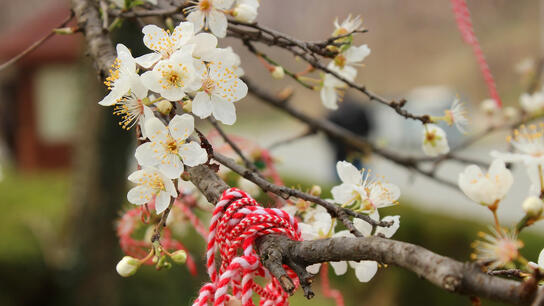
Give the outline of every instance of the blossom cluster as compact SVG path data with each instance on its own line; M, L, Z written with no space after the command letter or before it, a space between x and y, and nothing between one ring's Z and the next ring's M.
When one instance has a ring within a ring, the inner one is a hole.
M368 237L374 235L389 238L397 231L400 225L400 216L387 216L380 220L378 209L396 204L400 194L400 190L396 185L384 182L372 177L369 169L360 171L351 163L344 161L338 161L336 167L337 173L342 183L332 188L331 192L334 197L330 201L344 207L367 215L375 221L384 221L390 223L388 227L377 227L373 230L370 224L358 218L353 218L353 225L363 236ZM304 240L310 240L334 237L355 237L347 230L336 231L336 220L321 206L313 206L305 201L300 201L294 205L289 205L283 208L290 214L300 216L302 220L299 224ZM352 267L358 280L362 282L369 282L376 273L378 268L378 263L374 261L346 262L330 262L336 275L342 275L346 273L348 265ZM311 273L317 273L321 265L316 263L306 269ZM316 196L320 194L320 188L313 187L311 193Z
M360 46L354 46L352 43L352 38L350 34L362 29L362 20L359 15L353 19L350 14L340 25L336 19L334 23L336 29L332 34L333 37L340 37L334 41L341 46L335 49L338 53L334 58L327 66L328 69L336 73L348 81L353 82L357 75L357 71L356 67L361 66L363 61L371 52L370 48L365 44ZM337 102L343 94L342 89L347 87L346 83L340 80L332 74L326 73L322 77L320 93L321 100L324 106L329 109L338 109Z

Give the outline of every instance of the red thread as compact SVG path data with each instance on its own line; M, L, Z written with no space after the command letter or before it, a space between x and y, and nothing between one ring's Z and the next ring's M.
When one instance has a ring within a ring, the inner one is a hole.
M335 300L337 306L344 306L344 302L343 297L340 291L336 289L334 289L330 287L330 283L328 271L328 263L323 263L321 266L320 275L321 273L321 285L323 293L324 296L327 297L331 298Z
M451 0L456 21L459 30L465 42L471 46L472 46L473 52L476 58L490 95L494 100L499 108L502 108L502 103L496 88L496 84L486 60L473 29L470 13L465 0Z
M230 188L223 193L214 210L209 230L207 254L207 267L211 282L204 285L193 305L202 306L212 303L214 305L224 305L229 299L228 289L230 288L234 297L240 300L244 306L253 306L252 296L254 292L260 296L260 305L288 305L288 295L282 289L279 283L260 262L259 258L253 247L254 240L261 236L271 234L284 234L294 240L301 240L300 233L296 219L283 210L275 208L263 208L245 192L236 188ZM257 276L263 277L270 280L264 288L257 284L253 279ZM298 279L295 273L287 267L285 267L293 282L298 285ZM215 256L218 249L221 259L220 271L216 270ZM242 255L237 256L238 250L242 250Z

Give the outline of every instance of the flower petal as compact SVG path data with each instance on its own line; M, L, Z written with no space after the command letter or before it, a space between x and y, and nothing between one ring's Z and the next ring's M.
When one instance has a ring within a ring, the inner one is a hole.
M342 275L346 273L348 265L346 261L341 261L339 262L330 262L330 264L332 267L336 275Z
M538 258L538 262L537 262L541 269L544 269L544 248L540 253Z
M331 87L325 86L321 88L320 93L320 97L324 106L328 109L334 110L338 109L337 100L337 96L334 87Z
M199 10L197 10L192 12L187 16L187 20L192 23L194 24L194 32L199 32L204 26L204 22L205 16L203 12Z
M192 167L198 165L205 163L207 161L208 157L206 150L201 147L200 145L195 142L190 142L190 143L182 145L179 152L182 157L184 163L187 165Z
M194 24L190 22L181 22L174 30L170 38L174 44L174 48L178 49L180 48L193 38L194 32Z
M153 194L153 190L147 186L143 186L139 185L131 189L127 194L127 199L130 203L138 205L142 205L147 203L152 200Z
M321 265L320 263L315 263L317 264L310 265L306 267L306 271L313 274L318 274L320 269Z
M169 34L163 29L155 25L151 24L143 27L142 32L144 35L143 41L146 47L157 52L161 52L166 46L165 44L169 41Z
M193 100L192 105L192 112L196 115L200 117L202 119L206 118L212 113L213 109L213 108L210 96L204 92L200 91L202 92L198 92Z
M400 225L400 216L396 215L398 216L387 216L382 219L382 221L387 221L385 222L393 221L393 224L389 227L377 227L375 234L382 234L387 238L391 238L396 232L399 229Z
M150 142L147 142L138 146L135 152L135 156L139 165L147 167L151 167L156 165L160 163L160 161L157 157L157 155L154 151L154 147L158 144Z
M145 122L146 131L150 140L153 142L157 142L158 143L167 141L169 132L168 130L162 122L158 118L154 117L149 119Z
M212 33L219 38L223 38L226 36L226 32L228 23L227 24L227 19L224 13L221 12L216 10L212 10L208 15L207 17L209 26Z
M157 214L159 214L163 212L169 206L170 202L170 196L167 192L163 191L159 192L155 199L155 209Z
M173 119L169 122L168 128L172 136L177 142L181 142L188 138L192 134L194 130L194 117L188 114L184 114L182 115L175 115Z
M161 172L169 179L176 179L180 177L184 170L184 165L179 156L175 154L166 154L162 160L158 163L158 167Z
M343 183L351 184L356 185L360 185L362 182L362 176L360 171L352 164L346 161L338 161L336 165L336 167L338 175Z
M371 280L377 272L378 268L377 262L373 261L360 261L362 262L355 263L355 266L351 266L355 269L355 274L357 278L360 282L367 282Z
M161 54L153 52L153 53L146 54L139 57L135 58L136 63L142 67L148 69L150 68L162 58Z
M236 120L236 112L234 104L230 102L225 101L218 97L213 94L211 100L213 107L213 116L218 120L225 124L230 125L234 124Z

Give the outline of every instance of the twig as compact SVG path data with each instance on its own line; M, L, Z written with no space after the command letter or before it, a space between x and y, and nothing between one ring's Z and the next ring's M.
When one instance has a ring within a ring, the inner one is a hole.
M49 39L55 35L54 28L46 35L35 42L26 49L12 58L6 62L0 65L0 71L2 71L33 51ZM64 19L57 28L65 27L72 19L74 16L74 12L71 10L69 16Z

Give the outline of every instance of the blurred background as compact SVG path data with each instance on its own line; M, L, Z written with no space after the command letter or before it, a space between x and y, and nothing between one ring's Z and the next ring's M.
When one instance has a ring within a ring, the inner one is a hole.
M156 271L151 267L142 268L134 277L123 279L116 274L115 265L122 255L115 233L115 220L126 206L127 176L135 167L133 134L120 129L111 109L97 106L105 91L85 53L83 36L55 36L20 61L0 73L0 234L0 305L149 305L188 305L204 280L204 241L191 233L181 237L197 261L200 274L192 277L183 265L168 271ZM478 116L478 104L489 96L471 49L463 42L457 29L449 0L404 1L398 0L365 1L285 0L263 0L259 9L259 23L303 40L322 40L332 34L334 19L360 14L369 32L358 36L355 42L368 44L372 52L359 70L358 82L388 98L408 98L407 108L414 112L440 115L457 95L467 104L471 121L471 133L484 129L486 118ZM388 161L373 158L362 162L402 189L401 205L383 210L383 214L401 214L401 226L395 238L421 245L433 251L461 260L469 260L471 241L492 222L488 210L471 202L460 192L398 167ZM518 105L518 98L528 85L523 66L539 60L544 53L544 1L469 0L475 30L496 80L499 92L506 105ZM374 142L404 154L421 156L419 123L406 122L384 107L370 103L362 95L349 91L344 101L365 109L362 117L347 119L350 110L331 114L322 107L318 93L298 86L290 80L274 81L263 65L236 40L228 38L220 42L223 47L231 45L240 56L246 75L271 93L290 87L294 89L293 106L314 116L329 117L354 129L363 129ZM444 292L412 274L395 267L380 270L371 283L358 283L351 270L344 277L332 277L332 286L341 289L349 305L470 305L469 299ZM56 26L69 15L69 2L60 0L0 1L0 63L15 56ZM324 136L314 135L293 143L271 149L282 177L290 186L322 185L325 193L337 183L334 167L338 151ZM236 126L225 128L228 132L246 137L265 147L305 131L303 125L249 96L237 105L238 119ZM511 226L522 216L521 203L528 191L528 181L524 169L514 168L515 184L498 211L504 226ZM490 148L506 150L505 134L497 133L462 152L462 156L488 161ZM126 43L136 56L145 53L137 23L127 22L111 36L115 41ZM521 236L527 245L521 251L529 260L535 260L544 243L544 225L539 223ZM257 45L260 49L292 71L302 71L307 67L283 51ZM463 165L447 162L437 174L455 183ZM447 130L452 148L466 137L451 128ZM316 303L333 306L332 300L322 298L316 285ZM297 292L292 305L310 304ZM211 130L207 122L198 122L203 131Z

